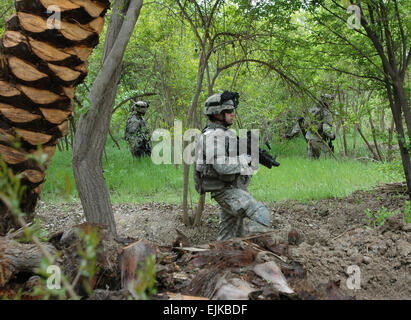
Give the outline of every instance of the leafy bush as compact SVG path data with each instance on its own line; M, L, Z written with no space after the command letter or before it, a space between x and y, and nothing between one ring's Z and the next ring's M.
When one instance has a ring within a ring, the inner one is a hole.
M406 223L411 223L411 203L410 201L406 201L404 211L404 218Z
M399 210L391 211L384 207L380 208L376 213L374 213L369 209L366 210L365 213L367 217L367 225L370 227L376 227L384 225L386 219L395 215L399 213Z

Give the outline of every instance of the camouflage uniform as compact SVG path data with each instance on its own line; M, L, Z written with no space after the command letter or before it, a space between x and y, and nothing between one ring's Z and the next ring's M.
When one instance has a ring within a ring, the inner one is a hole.
M302 117L298 117L296 118L297 122L294 126L291 131L291 133L285 135L285 137L289 139L294 137L298 135L302 130L302 132L306 131L307 127L307 124ZM302 127L303 125L303 129Z
M194 164L194 183L197 191L201 194L210 192L212 198L221 206L220 219L220 227L218 240L224 240L269 231L270 221L270 213L263 203L256 201L247 190L251 178L252 170L250 170L251 156L237 153L237 137L234 131L230 130L224 125L212 121L202 132L197 141ZM232 110L237 106L230 100L218 106L207 105L208 102L219 101L220 93L207 99L205 109L205 115L216 114L225 109Z
M322 152L328 156L330 152L330 148L328 146L326 142L327 139L335 140L335 134L332 127L332 117L331 113L329 109L329 104L335 98L332 96L324 93L321 97L321 103L314 107L309 110L309 115L310 125L306 134L307 146L307 154L308 158L313 159L318 159Z
M128 119L126 123L124 134L124 138L127 142L129 146L130 151L134 157L149 156L151 155L150 137L150 133L148 129L147 125L143 117L150 103L142 101L138 101L133 103L132 112Z

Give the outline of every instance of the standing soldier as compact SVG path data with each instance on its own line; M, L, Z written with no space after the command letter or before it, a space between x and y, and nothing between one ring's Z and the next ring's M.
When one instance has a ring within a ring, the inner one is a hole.
M130 151L134 157L149 156L151 155L150 134L146 123L143 117L147 110L149 106L149 101L132 101L131 113L126 123L124 135L124 138L127 142L129 146Z
M309 122L308 130L305 136L307 141L307 156L311 159L319 159L322 150L327 156L332 150L332 146L331 141L335 139L335 134L332 125L332 117L330 109L329 110L331 104L334 99L334 96L329 94L322 94L320 97L320 103L309 110Z
M297 122L290 133L286 134L285 137L290 140L301 132L303 135L307 143L307 156L311 159L319 159L322 150L327 156L330 151L334 153L334 149L332 142L335 138L335 134L332 127L332 116L329 108L335 96L328 94L322 94L320 97L320 103L309 110L308 118L298 117L296 118Z
M250 182L253 171L251 167L252 157L246 153L240 154L237 150L237 135L227 128L232 125L234 117L234 111L237 107L239 95L233 92L225 91L223 93L210 96L205 103L204 112L211 121L203 130L197 141L194 164L194 184L198 193L211 192L211 197L221 206L220 221L218 240L225 240L237 237L270 231L270 213L264 204L255 200L248 191L247 187Z

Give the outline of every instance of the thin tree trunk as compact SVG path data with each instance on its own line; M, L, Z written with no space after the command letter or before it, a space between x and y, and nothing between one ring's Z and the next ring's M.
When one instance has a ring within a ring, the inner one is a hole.
M380 116L380 132L384 133L385 129L385 109L384 104L382 104Z
M409 141L411 141L411 113L406 96L404 88L403 81L399 80L393 79L393 84L392 86L393 90L394 104L395 104L397 109L402 111L404 115L404 118L407 129L408 137ZM411 191L410 189L410 193L411 195Z
M208 96L214 95L213 94L213 90L214 84L215 79L213 77L213 81L211 80L210 75L209 65L207 62L206 69L207 78L208 88L207 86L208 90Z
M405 134L402 122L401 109L398 104L395 100L395 96L394 94L389 80L385 78L385 82L391 109L393 116L393 118L398 136L398 143L404 171L405 179L406 179L408 195L411 201L411 164L408 149L406 146Z
M336 132L336 137L335 141L336 145L336 149L339 151L343 149L342 135L340 133L341 126L341 122L339 121L338 120L336 127L335 134Z
M169 127L172 127L174 123L174 114L172 106L173 105L171 99L170 95L169 88L166 83L166 79L161 62L157 62L156 64L160 77L162 89L164 93L166 101L166 104L162 102L163 110L163 114L165 122L167 123Z
M374 159L378 160L378 156L375 152L372 147L369 143L365 136L363 134L360 128L358 128L358 131L361 136L366 144L368 148L373 155Z
M357 155L357 134L359 126L359 124L355 123L353 129L353 158L356 159ZM354 101L354 97L352 100L353 106L353 111L356 117L358 116L358 109L357 105Z
M357 150L357 137L358 125L356 124L354 124L353 133L353 156L354 160L356 158Z
M108 132L112 140L115 144L120 151L121 149L121 148L119 144L114 137L112 133L110 128L109 127Z
M345 119L342 119L342 123L343 139L343 148L344 156L347 157L348 155L348 150L346 134L347 129L345 123ZM345 102L345 97L344 93L342 93L342 97L341 99L342 105L345 105L345 114L347 114L347 105ZM343 108L341 105L341 109Z
M372 133L372 136L374 143L376 151L377 154L380 161L382 162L383 160L378 144L378 142L376 136L376 131L373 122L371 112L369 112L369 121Z
M194 220L194 226L199 226L201 223L201 217L204 209L205 203L205 199L206 195L205 193L200 195L199 201L196 208ZM212 82L210 76L209 71L209 67L208 62L206 68L207 74L208 92L208 96L212 96L214 92L213 88L215 83L215 79L214 77Z
M71 138L70 141L71 145L71 149L73 150L74 140L76 129L76 125L75 120L73 116L72 115L69 119L70 131Z
M65 136L64 137L66 148L65 148L67 152L69 149L69 144L67 135Z
M186 226L192 225L188 214L188 196L189 178L190 166L191 165L187 164L183 161L183 221ZM188 143L187 141L184 141L183 148L183 150L187 147Z
M103 64L89 93L90 108L86 114L81 116L79 122L76 134L73 152L73 169L79 195L87 221L91 223L97 223L106 225L113 236L117 235L115 222L109 194L103 174L102 161L102 155L107 137L117 87L121 72L121 61L139 15L143 0L124 0L115 2L109 28L107 33L103 57ZM125 16L118 14L121 7Z
M63 149L61 145L61 141L59 139L57 142L57 147L60 152L64 150Z
M194 226L199 226L201 223L201 218L204 210L206 194L204 193L205 194L201 194L199 200L196 211L194 222Z
M394 118L393 120L392 118L390 128L388 129L389 131L388 144L387 159L390 163L393 159L393 144L392 146L393 138L393 133L395 126Z
M198 101L200 95L206 66L207 62L205 56L206 55L203 50L201 56L199 63L197 76L197 80L195 92L189 112L187 122L189 129L193 126L195 122L195 117ZM186 164L183 160L183 221L185 225L191 225L191 223L188 214L188 187L189 183L188 182L189 178L190 164ZM189 142L185 140L183 150L186 148Z
M411 201L411 165L406 139L402 121L405 120L409 142L411 139L411 112L406 97L404 89L403 80L409 63L410 51L407 58L405 55L408 51L406 42L404 37L401 45L403 49L403 65L399 67L396 61L396 50L402 50L392 45L389 24L388 24L384 10L387 9L383 1L380 1L377 7L381 12L375 11L375 12L382 21L382 26L380 31L385 33L385 44L380 40L363 15L361 15L361 24L367 34L367 36L372 42L375 49L381 60L384 72L384 80L396 128L398 135L398 142L405 176L406 180L409 197ZM401 22L401 18L399 14L397 15L400 32L404 35L404 31ZM368 7L371 13L374 11L369 5Z
M343 142L344 156L347 157L348 155L348 149L346 135L346 128L344 124L343 125L342 127L343 131Z
M197 78L195 92L192 102L192 103L189 109L187 121L187 125L190 126L194 125L196 122L196 111L198 103L199 98L201 91L204 75L207 62L206 59L206 54L203 50L202 52L198 67Z

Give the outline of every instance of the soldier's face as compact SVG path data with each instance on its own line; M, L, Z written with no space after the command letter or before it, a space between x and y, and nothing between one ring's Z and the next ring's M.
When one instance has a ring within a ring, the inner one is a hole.
M225 119L228 124L231 125L233 122L235 114L233 110L229 110L231 111L227 111L225 114Z

